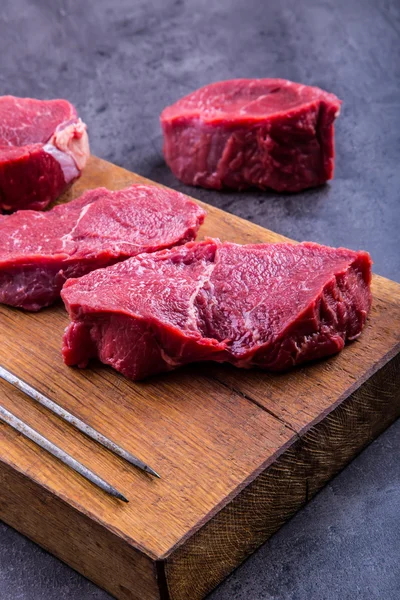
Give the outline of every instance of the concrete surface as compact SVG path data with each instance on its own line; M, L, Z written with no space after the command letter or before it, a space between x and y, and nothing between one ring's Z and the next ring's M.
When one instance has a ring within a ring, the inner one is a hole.
M90 129L91 147L95 154L293 238L369 250L375 262L375 272L400 281L399 235L400 225L399 189L400 129L400 3L396 0L208 0L2 0L0 14L0 93L38 97L65 97L74 102ZM158 115L164 106L209 81L238 77L281 77L321 86L343 99L342 114L337 123L337 176L329 186L299 194L282 196L272 193L220 193L183 187L164 165ZM373 444L211 596L211 600L284 600L327 599L398 600L400 596L400 423L396 424ZM5 525L0 526L0 600L105 600L108 595Z

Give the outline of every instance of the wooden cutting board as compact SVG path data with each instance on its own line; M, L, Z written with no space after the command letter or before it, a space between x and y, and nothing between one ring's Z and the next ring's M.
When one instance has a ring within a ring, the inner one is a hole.
M122 600L200 600L301 507L356 454L400 415L400 285L377 276L373 279L373 308L366 327L360 338L335 357L278 376L256 370L244 371L225 365L200 364L135 384L100 363L85 371L65 367L60 356L61 337L68 320L61 304L34 315L0 306L0 363L120 444L152 465L163 477L158 481L136 470L47 412L5 383L0 383L0 402L123 492L131 500L127 505L112 499L4 424L0 426L0 518ZM207 205L208 216L199 233L241 243L283 241L281 236ZM80 180L64 197L66 201L88 189L103 185L114 190L145 179L94 157Z

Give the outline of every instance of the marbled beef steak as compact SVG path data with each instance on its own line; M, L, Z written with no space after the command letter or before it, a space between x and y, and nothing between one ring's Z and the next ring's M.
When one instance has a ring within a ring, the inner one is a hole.
M33 311L49 305L57 299L63 284L70 277L78 277L100 267L106 266L143 252L151 252L193 240L205 216L205 211L183 194L154 186L134 185L123 190L113 192L103 188L87 191L79 198L67 204L60 205L47 212L21 211L8 216L0 216L0 302Z
M230 362L239 367L259 367L278 372L301 363L333 354L341 350L346 341L356 339L364 326L371 302L371 260L368 253L327 247L312 243L241 245L209 239L202 242L193 242L173 249L135 257L117 265L96 271L79 279L69 279L62 291L62 297L72 321L64 335L63 353L66 364L84 367L95 357L133 379L141 379L151 374L170 370L189 362L210 360Z
M21 209L29 209L42 210L62 193L68 185L79 177L90 154L86 126L78 117L75 107L66 100L41 100L3 96L0 100L0 211L13 211Z
M167 163L175 175L186 184L218 189L224 188L243 189L254 187L292 192L320 185L333 177L334 163L334 120L338 116L341 104L337 97L318 88L279 79L237 79L208 85L183 98L162 112L161 121L164 137L164 154Z

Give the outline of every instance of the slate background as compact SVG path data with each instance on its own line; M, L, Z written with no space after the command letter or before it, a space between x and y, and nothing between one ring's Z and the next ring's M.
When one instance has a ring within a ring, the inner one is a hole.
M375 262L375 271L400 282L399 232L400 228L400 2L396 0L152 0L0 0L0 93L42 98L65 97L73 102L90 129L91 150L97 155L295 239L369 250ZM282 196L272 193L221 193L185 187L174 178L164 164L158 115L165 106L205 83L233 77L281 77L319 86L337 94L344 102L336 130L336 176L332 184L299 194ZM400 422L395 424L362 454L210 596L210 600L291 600L326 599L399 600L400 592ZM105 600L111 597L4 524L0 524L0 600Z

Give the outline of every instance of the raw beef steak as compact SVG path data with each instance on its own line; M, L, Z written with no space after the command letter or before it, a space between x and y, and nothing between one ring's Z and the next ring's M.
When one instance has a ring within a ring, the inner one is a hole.
M355 339L363 328L371 302L370 284L371 274L371 261L368 253L327 247L312 243L240 245L209 239L203 242L194 243L149 255L141 255L114 266L96 271L80 279L70 279L65 285L61 294L72 321L64 335L63 354L66 364L86 367L90 358L97 357L132 379L141 379L151 374L170 370L189 362L209 360L226 361L245 368L256 366L279 372L308 360L317 359L340 351L347 340Z
M2 96L0 100L0 211L13 211L27 208L41 210L60 195L68 185L79 177L90 154L86 126L78 117L75 107L65 100L39 100L9 96Z
M67 204L60 205L47 212L21 211L8 216L0 216L0 302L28 310L35 311L54 302L58 297L63 284L70 277L78 277L100 267L106 266L144 252L151 252L186 242L195 238L197 231L205 216L204 210L181 193L152 186L135 185L115 193L104 188L87 191L79 198Z
M218 189L224 188L243 189L254 187L293 192L322 184L333 177L334 163L334 130L333 123L339 112L341 103L337 97L318 88L303 85L280 79L237 79L208 85L183 98L162 112L161 121L164 137L164 154L167 163L176 177L188 184Z

